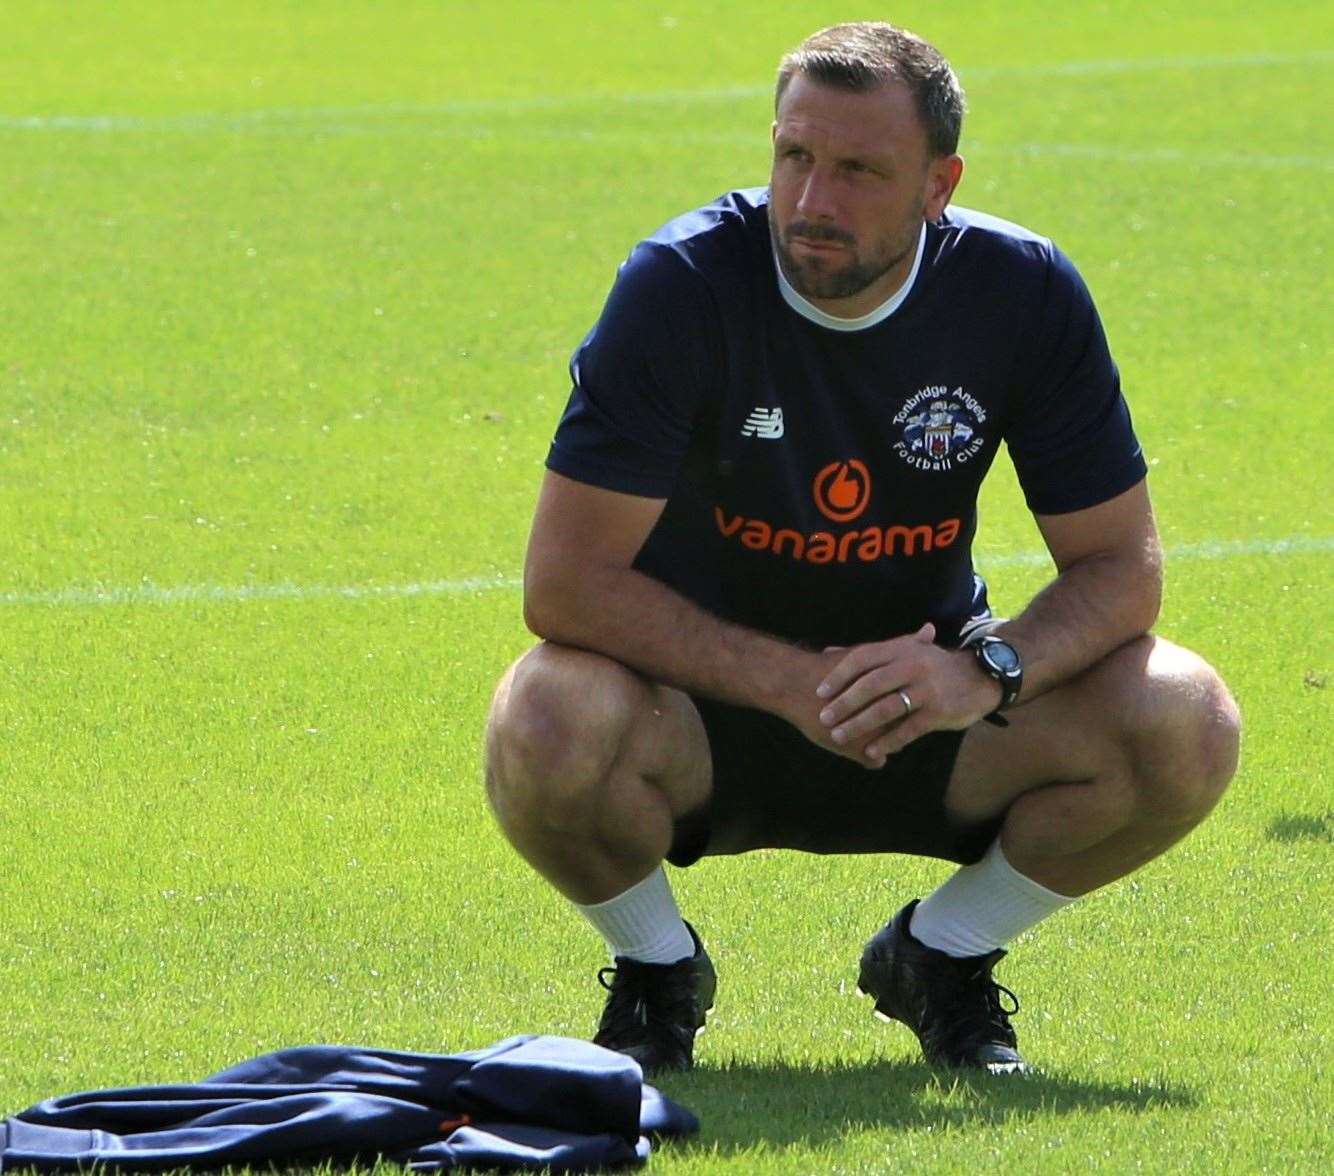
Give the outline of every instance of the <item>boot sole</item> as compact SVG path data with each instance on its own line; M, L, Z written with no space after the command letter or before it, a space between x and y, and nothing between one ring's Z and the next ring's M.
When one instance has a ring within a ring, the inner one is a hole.
M1032 1075L1035 1071L1028 1062L1006 1063L997 1063L981 1066L955 1066L940 1062L930 1063L937 1068L952 1073L970 1073L1000 1076L1021 1076ZM875 1001L872 1011L873 1016L882 1023L892 1023L901 1024L910 1029L908 1024L892 1014L883 1010L877 996L863 987L866 978L861 977L855 991L858 996Z

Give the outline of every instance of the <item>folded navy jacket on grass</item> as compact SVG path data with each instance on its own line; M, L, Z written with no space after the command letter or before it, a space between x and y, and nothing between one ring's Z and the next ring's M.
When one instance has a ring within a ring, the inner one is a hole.
M0 1170L27 1167L51 1171L103 1166L129 1172L245 1164L397 1161L418 1170L547 1168L559 1172L643 1164L650 1152L650 1136L682 1136L699 1130L696 1116L643 1082L639 1065L630 1059L583 1041L549 1036L516 1036L479 1050L444 1056L339 1046L294 1047L252 1059L193 1084L125 1088L68 1095L44 1101L0 1123Z

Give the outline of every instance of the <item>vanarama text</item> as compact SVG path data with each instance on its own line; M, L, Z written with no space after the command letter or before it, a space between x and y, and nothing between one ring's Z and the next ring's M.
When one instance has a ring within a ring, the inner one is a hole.
M911 556L951 546L957 538L961 528L960 518L949 518L933 524L874 526L845 531L837 535L824 531L803 534L791 528L778 528L767 522L738 515L730 517L718 506L714 510L716 525L724 538L737 539L746 547L816 564L845 563L852 559L868 562L884 557Z

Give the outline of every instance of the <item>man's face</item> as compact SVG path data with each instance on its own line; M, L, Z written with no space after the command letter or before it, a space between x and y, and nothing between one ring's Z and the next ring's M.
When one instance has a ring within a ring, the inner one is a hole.
M922 223L940 216L962 172L959 156L933 157L908 86L894 82L872 92L858 93L821 85L798 73L791 79L780 101L773 129L774 150L769 217L772 238L784 275L799 293L831 314L854 318L875 308L900 286L910 270Z

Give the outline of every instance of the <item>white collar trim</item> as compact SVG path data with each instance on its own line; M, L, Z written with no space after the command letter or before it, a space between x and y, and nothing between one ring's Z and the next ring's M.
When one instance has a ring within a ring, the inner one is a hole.
M921 229L911 270L900 288L876 308L856 318L834 316L818 308L795 290L786 277L775 255L775 264L780 291L784 300L794 311L818 325L835 331L848 332L860 331L877 325L894 313L906 299L916 281L924 251L926 226L924 222Z

